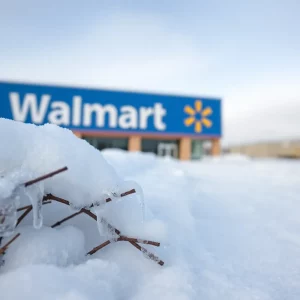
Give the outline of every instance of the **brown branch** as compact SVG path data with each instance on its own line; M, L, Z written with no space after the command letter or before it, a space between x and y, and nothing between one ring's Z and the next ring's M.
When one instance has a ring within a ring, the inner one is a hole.
M24 218L29 214L32 209L32 206L29 206L22 215L18 218L16 226L17 227Z
M27 205L29 206L25 206L17 209L17 212L19 212L27 209L33 206L31 205ZM49 204L52 202L50 201L43 201L42 205L43 204L44 205Z
M125 241L139 243L152 245L158 247L160 246L160 243L158 242L151 241L142 239L134 238L120 235L120 240Z
M156 262L160 265L163 266L164 264L165 263L152 253L150 252L145 248L132 241L131 244L139 250L147 257L152 260ZM92 255L96 253L98 251L112 243L110 242L112 241L108 240L98 246L95 247L86 254L87 255ZM128 241L125 236L125 239L124 240L124 237L121 237L117 239L116 242L121 241ZM135 240L137 239L133 239L131 240Z
M138 240L136 238L136 241L130 240L127 241L131 244L137 249L139 250L146 256L150 259L156 262L162 266L165 263L156 256L145 248L141 246L138 244L137 243ZM121 232L110 224L103 218L101 218L101 222L105 223L108 227L109 229L114 230L120 237L116 240L119 241L125 241L126 236L121 236ZM108 241L106 241L106 242L97 247L92 250L92 253L94 253L101 249L112 242Z
M16 210L19 212L20 211L26 210L25 211L18 219L16 225L16 227L20 224L25 217L29 214L32 209L32 205L27 205L29 206L22 207ZM18 233L14 238L1 248L0 249L0 254L2 254L10 244L20 236L20 233ZM49 204L52 202L50 201L45 201L47 202L43 202L43 204Z
M6 218L5 215L2 215L2 219L0 220L0 224L4 224Z
M162 266L165 263L161 260L156 256L152 253L150 252L146 249L138 244L136 243L138 242L133 241L129 241L130 245L131 243L132 245L143 253L144 253L144 255L148 257L148 258L153 260ZM121 235L121 232L118 230L119 233L117 234ZM113 226L108 223L106 224L109 224L112 228ZM116 231L118 229L115 229L115 233ZM123 237L124 239L124 236Z
M121 235L121 232L110 224L111 223L106 222L108 221L102 217L101 218L101 223L102 223L106 224L104 225L107 226L110 231L114 231L117 235Z
M70 205L70 202L62 198L60 198L56 196L55 196L52 194L46 194L48 195L44 196L43 201L52 200L54 200L61 203L68 205Z
M68 205L70 205L70 202L62 198L57 197L52 194L47 194L44 198L44 200L52 199L65 204ZM133 189L131 190L130 190L121 194L120 197L124 197L131 194L136 193L136 191L137 190ZM83 208L88 209L89 209L96 206L99 206L99 204L92 204L89 206ZM108 198L104 201L107 203L112 201L112 199L110 198Z
M82 211L78 211L80 212L77 212L57 222L50 227L53 228L54 228L60 225L70 219L82 213Z
M163 261L159 259L160 258L154 255L154 254L150 252L145 248L141 246L136 243L131 242L131 244L139 250L146 256L150 259L155 261L156 262L163 267L164 263Z
M27 210L27 209L32 207L32 205L27 205L29 206L25 206L17 209L17 212L25 210Z
M93 213L86 209L81 209L82 212L86 214L92 218L96 221L97 221L97 216Z
M159 246L161 244L159 243L150 241L134 239L135 238L129 238L125 236L122 236L120 231L107 222L104 218L101 218L101 222L103 222L107 227L115 232L120 237L116 240L119 241L126 241L133 245L136 249L140 250L144 255L153 260L162 266L164 263L163 261L143 247L138 244L138 242L146 241L144 242L155 246ZM70 202L62 198L57 197L52 194L47 194L44 198L44 200L53 200L70 206ZM90 251L86 255L91 255L103 248L111 243L109 240L94 248ZM84 208L79 211L86 214L92 218L97 221L97 216L93 213L87 209ZM135 192L135 190L131 190L127 192L122 194L124 196L131 194Z
M16 226L17 227L25 217L29 214L32 209L32 205L27 205L29 206L22 207L16 210L19 212L20 211L26 210L25 211L18 219ZM51 201L47 201L42 203L44 204L42 205L49 204L51 203Z
M114 227L103 218L101 218L100 222L104 223L110 230L115 232L119 236L116 240L116 242L120 241L124 241L128 242L150 259L156 262L160 265L164 265L164 262L152 253L143 247L138 244L139 243L147 244L159 247L161 243L123 236L119 230ZM82 208L81 210L57 222L51 226L53 228L60 225L64 222L82 213L84 213L92 218L97 221L97 216L88 209ZM70 206L70 202L62 198L55 196L51 194L47 194L43 199L43 204L51 203L51 201L46 200L53 200ZM40 177L25 183L25 186L28 186L37 182L55 175L63 171L67 170L67 167L56 171L46 175ZM17 211L26 211L18 218L17 227L20 223L28 214L32 209L31 205L17 209ZM87 253L87 255L92 255L112 242L108 239L107 241L94 248ZM16 236L0 249L0 254L4 253L9 245L17 238L20 236L19 232ZM121 194L121 198L134 193L137 192L133 189ZM109 197L106 201L107 203L113 200ZM94 206L91 204L90 208Z
M160 245L159 243L145 240L139 240L135 238L131 238L124 236L120 236L116 241L116 242L121 241L133 242L137 243L138 242L146 244L150 244L155 246L159 246ZM106 246L110 244L111 242L112 241L108 240L98 246L95 247L90 251L85 255L91 255L95 253ZM140 248L139 250L141 250Z
M137 190L134 189L130 190L121 194L121 195L119 196L124 197L131 194L136 193L136 191ZM113 201L111 200L113 199L109 198L105 200L106 202L107 203Z
M17 233L15 237L14 237L7 243L1 248L0 249L0 255L4 253L7 249L9 245L17 239L20 235L20 233L18 233L18 235Z
M98 246L95 247L86 254L87 255L92 255L98 251L111 243L112 242L108 240Z
M66 167L64 167L55 171L39 177L29 181L25 183L24 182L25 187L27 187L38 182L56 175L69 169Z
M131 190L130 190L121 194L121 197L124 197L131 194L136 193L136 191L137 190L133 189Z
M47 194L43 199L44 201L49 200L53 200L66 205L70 206L70 202L62 198L56 196L52 194ZM88 215L96 221L97 221L97 216L91 212L87 209L84 208L79 211L82 212Z

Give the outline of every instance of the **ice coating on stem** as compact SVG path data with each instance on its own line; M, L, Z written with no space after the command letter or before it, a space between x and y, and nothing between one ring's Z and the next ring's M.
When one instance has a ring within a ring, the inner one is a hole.
M33 213L33 225L35 229L40 229L42 227L43 223L42 206L42 201L43 200L39 199L36 201L32 201Z
M7 204L0 207L0 237L7 237L11 236L14 232L17 221L17 214L16 207L14 202L12 202Z
M95 211L97 218L97 224L100 236L104 237L108 240L112 242L115 241L118 237L118 236L115 231L114 228L112 228L104 218L104 209L103 207L99 207L95 209Z
M97 217L97 225L100 236L106 236L107 232L102 221L102 218L104 213L104 209L101 207L97 207L94 211Z
M11 196L15 188L15 184L10 180L7 178L3 176L0 176L0 206L4 201L4 199L6 199L10 196Z
M6 178L2 177L0 181L0 237L7 237L11 236L14 232L17 221L17 208L19 204L20 200L20 193L23 189L16 188L14 182L7 177Z

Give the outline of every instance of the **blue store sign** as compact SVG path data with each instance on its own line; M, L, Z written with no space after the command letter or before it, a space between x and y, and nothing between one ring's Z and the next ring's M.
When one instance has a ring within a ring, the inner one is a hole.
M210 137L221 137L221 103L220 99L188 97L142 93L101 90L42 85L12 83L0 82L0 117L28 123L40 124L51 123L74 130L87 132L88 131L149 134L158 135L182 135Z

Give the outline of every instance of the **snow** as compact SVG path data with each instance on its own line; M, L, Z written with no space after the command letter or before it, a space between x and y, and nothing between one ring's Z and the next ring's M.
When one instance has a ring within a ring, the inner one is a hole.
M41 264L54 265L61 267L65 267L71 264L78 264L83 262L85 253L84 240L84 233L79 229L72 226L67 226L56 229L55 230L48 227L44 227L39 230L32 230L32 226L22 226L18 231L22 234L14 243L15 247L11 247L5 256L5 264L2 271L3 272L14 270L23 267Z
M90 160L99 160L103 166L111 165L112 183L126 181L122 186L130 185L130 181L139 183L145 198L145 218L144 223L137 195L131 195L104 205L105 218L124 233L135 237L155 240L161 242L161 247L144 246L165 261L163 268L145 257L127 242L120 242L108 246L92 256L85 256L86 252L104 240L99 234L96 223L85 215L81 215L55 228L48 227L73 212L71 208L57 203L43 206L43 228L35 229L32 225L32 212L17 230L21 235L9 248L5 256L5 265L0 268L0 294L2 299L36 299L85 300L89 299L178 300L200 299L293 300L300 299L300 201L300 161L293 160L255 159L240 156L228 155L217 158L207 157L201 161L182 162L167 158L159 158L147 153L130 153L114 149L96 152L86 145L74 150L77 154L69 157L62 155L67 143L85 144L66 131L67 141L61 137L58 130L51 126L46 134L38 135L39 139L49 139L51 146L42 151L42 144L36 146L39 150L31 148L36 154L24 153L15 160L9 158L19 153L9 140L0 150L1 170L13 170L15 179L18 168L22 161L22 170L30 167L30 173L22 176L26 177L44 173L41 164L30 165L28 159L54 159L58 164L44 164L48 171L70 164L74 174L80 169L87 170L77 178L68 171L44 183L45 189L61 196L59 192L69 193L62 186L55 190L54 184L70 184L81 196L87 186L99 197L100 187L106 188L106 183L100 178L99 190L94 185L95 181L89 177L102 175L101 170L84 164ZM19 149L27 144L19 136ZM9 139L9 131L14 129L7 123L5 128ZM54 135L58 137L56 147Z
M18 176L15 180L20 180L20 171L23 176L22 180L28 180L45 174L67 166L69 170L67 174L63 173L53 177L43 183L45 193L59 194L63 198L72 199L72 204L76 207L88 206L95 202L104 200L108 197L113 196L112 193L119 195L123 192L122 187L123 182L114 169L99 153L95 148L89 146L87 142L76 137L70 130L61 128L51 124L47 124L43 126L38 126L16 122L6 119L0 118L0 140L5 142L5 151L0 151L0 157L1 165L0 174L5 177L9 171L9 177L16 176L13 172L17 172Z

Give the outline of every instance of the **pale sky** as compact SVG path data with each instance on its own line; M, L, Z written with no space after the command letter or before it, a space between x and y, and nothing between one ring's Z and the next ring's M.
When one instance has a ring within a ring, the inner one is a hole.
M62 0L58 1L16 0L6 1L0 0L0 80L7 80L116 89L177 94L181 95L221 97L223 101L223 144L226 145L265 140L274 140L300 137L300 0L255 0L203 1L199 0L185 1L171 0L143 1L90 1Z

